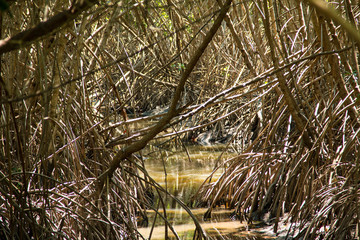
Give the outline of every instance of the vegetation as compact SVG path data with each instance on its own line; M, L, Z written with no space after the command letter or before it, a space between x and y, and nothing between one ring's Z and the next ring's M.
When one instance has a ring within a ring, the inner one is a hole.
M139 225L147 222L146 209L152 209L166 221L166 198L173 198L192 216L196 225L196 238L202 239L207 237L188 206L170 194L150 177L145 167L141 151L151 142L175 145L182 148L202 133L211 131L211 140L225 142L237 157L220 161L216 170L224 172L215 183L205 182L197 195L198 204L209 208L204 218L210 218L212 210L220 203L232 208L239 219L249 221L270 220L276 233L281 221L290 222L289 236L307 239L353 239L360 236L360 190L359 109L360 99L358 58L360 42L358 26L360 10L358 5L348 0L328 2L320 0L296 1L221 1L153 0L102 1L90 0L66 1L28 1L0 0L0 47L0 235L1 239L135 239L143 237L137 231ZM178 236L168 221L164 227ZM153 203L154 192L160 196L159 202Z

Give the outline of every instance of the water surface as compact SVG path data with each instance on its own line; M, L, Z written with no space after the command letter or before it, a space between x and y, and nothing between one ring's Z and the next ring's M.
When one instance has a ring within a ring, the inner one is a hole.
M226 145L203 146L197 145L187 146L187 151L167 150L160 150L155 147L144 154L146 157L146 168L152 178L163 187L172 194L176 196L189 206L194 207L193 198L201 185L213 171L216 165L231 157L235 156L235 153L226 149ZM256 231L247 232L247 226L237 220L231 220L232 210L222 207L212 210L212 217L210 221L204 221L203 216L207 209L205 208L192 208L192 212L201 223L203 228L212 239L271 239L272 237L257 233ZM178 203L171 198L167 198L166 214L170 222L181 239L193 239L195 227L193 221L186 211L180 207ZM148 209L149 227L145 228L139 228L139 232L148 240L151 232L151 239L165 239L165 222L157 215L155 223L155 212ZM219 170L214 173L210 182L216 181L223 171ZM175 239L174 235L168 229L169 237ZM159 209L159 212L163 214L163 210Z

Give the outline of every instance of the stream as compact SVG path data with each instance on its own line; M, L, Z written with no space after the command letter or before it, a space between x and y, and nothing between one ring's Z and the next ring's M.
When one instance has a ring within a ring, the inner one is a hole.
M186 147L187 151L166 150L150 149L145 155L145 165L148 172L153 179L172 194L181 199L184 203L189 204L201 185L213 170L218 160L221 162L236 155L230 151L224 151L226 145L216 145L210 146L192 145ZM230 217L233 210L229 210L223 206L215 209L212 213L212 217L210 221L204 221L203 216L208 208L196 208L192 209L192 213L197 217L206 233L213 239L277 239L271 231L271 229L263 228L256 229L253 228L248 231L248 226L238 220L232 220ZM167 205L166 213L172 225L181 239L193 239L195 226L191 218L186 211L182 208L171 198L167 198ZM148 210L149 226L138 229L145 239L149 239L151 233L151 239L165 239L165 232L164 221L158 216L152 229L155 213L153 210ZM222 172L218 170L213 176L211 182L216 181ZM170 230L168 230L170 239L176 239ZM158 210L162 213L164 211Z

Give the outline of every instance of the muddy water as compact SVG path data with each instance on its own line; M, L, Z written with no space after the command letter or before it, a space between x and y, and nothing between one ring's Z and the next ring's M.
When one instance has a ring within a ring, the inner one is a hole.
M154 154L149 154L150 157L146 160L146 168L151 176L163 187L172 194L180 198L184 202L189 204L193 195L194 195L200 186L213 170L216 164L220 164L225 159L229 158L235 154L228 151L224 152L225 145L209 146L191 145L193 146L187 146L187 151L183 150L184 151L154 151ZM216 181L222 172L217 170L210 181L212 182ZM170 204L171 209L179 207L173 204Z
M146 167L151 177L155 179L160 185L179 198L188 205L192 205L192 198L200 186L213 170L216 164L235 155L226 149L224 145L208 146L196 146L187 146L187 151L175 151L152 149L146 153ZM201 223L203 228L211 238L216 239L272 239L273 237L264 235L252 230L251 232L246 231L247 227L238 221L232 221L230 217L232 211L223 208L219 208L212 212L212 219L209 221L203 221L203 216L207 209L201 208L196 208L191 211ZM170 198L167 198L167 206L166 213L170 222L181 239L193 239L195 226L192 220L186 211ZM164 221L158 216L152 229L155 215L154 211L148 210L149 222L149 227L138 229L144 238L148 239L151 233L151 239L165 239L165 232ZM216 181L221 173L221 171L217 171L211 179L212 182ZM169 237L174 236L169 229Z

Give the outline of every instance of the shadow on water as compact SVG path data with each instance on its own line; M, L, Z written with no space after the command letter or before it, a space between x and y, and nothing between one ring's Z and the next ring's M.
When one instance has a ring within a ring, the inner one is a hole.
M166 151L162 152L156 151L146 154L147 157L145 167L152 178L169 192L180 199L190 207L195 207L192 200L201 185L213 170L220 156L222 160L230 158L235 155L230 151L224 151L224 145L206 146L193 145L188 147L189 156L185 151L177 152ZM276 239L269 235L261 234L254 231L247 231L247 226L239 221L231 221L231 215L233 211L223 207L219 207L212 212L212 217L210 221L204 221L203 217L207 209L205 208L192 208L192 212L200 222L203 228L211 239ZM195 226L191 218L186 211L182 208L171 198L167 198L166 211L167 218L181 239L193 239L194 235ZM138 229L144 238L148 239L151 231L151 239L164 239L165 233L165 222L159 217L155 218L155 212L151 210L147 210L149 227ZM218 171L211 177L211 182L216 181L222 172ZM169 229L170 239L176 239ZM155 197L154 206L157 205L158 198ZM160 214L164 211L159 209ZM153 224L154 228L150 229Z

